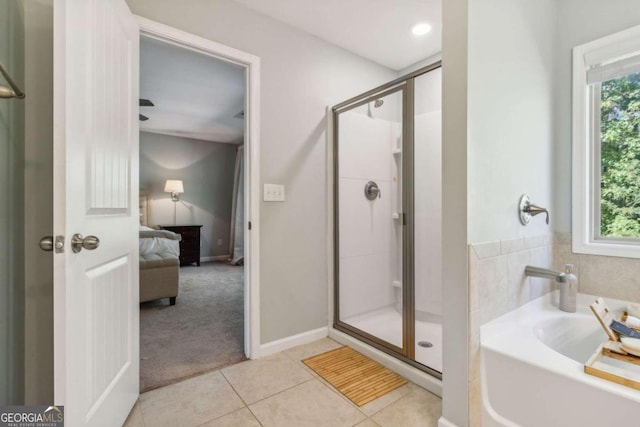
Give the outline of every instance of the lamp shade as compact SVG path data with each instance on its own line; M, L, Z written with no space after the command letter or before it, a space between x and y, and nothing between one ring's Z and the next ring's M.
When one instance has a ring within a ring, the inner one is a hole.
M181 180L166 180L165 186L164 189L165 192L174 193L184 193L183 181Z

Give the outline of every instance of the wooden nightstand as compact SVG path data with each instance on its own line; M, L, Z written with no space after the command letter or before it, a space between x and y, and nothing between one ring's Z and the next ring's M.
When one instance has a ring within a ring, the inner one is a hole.
M178 225L170 226L160 225L161 228L181 235L182 238L180 242L180 265L188 265L196 262L199 267L200 265L200 230L203 225Z

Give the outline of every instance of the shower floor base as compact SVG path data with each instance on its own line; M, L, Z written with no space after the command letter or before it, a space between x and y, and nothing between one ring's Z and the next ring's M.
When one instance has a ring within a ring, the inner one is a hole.
M347 324L373 335L398 347L402 347L402 316L392 305L381 309L360 315L351 317L343 320ZM438 323L419 321L415 321L415 360L420 363L442 373L442 325ZM426 348L418 345L419 342L428 342L432 344L432 347Z

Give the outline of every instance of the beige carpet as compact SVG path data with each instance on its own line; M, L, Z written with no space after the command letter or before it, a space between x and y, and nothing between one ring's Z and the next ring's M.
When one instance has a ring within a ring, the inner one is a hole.
M180 267L180 288L175 306L168 306L168 299L144 303L140 305L140 369L141 373L140 388L143 392L245 360L243 344L244 306L243 283L243 267L227 265L223 262L203 263L200 267L188 266Z

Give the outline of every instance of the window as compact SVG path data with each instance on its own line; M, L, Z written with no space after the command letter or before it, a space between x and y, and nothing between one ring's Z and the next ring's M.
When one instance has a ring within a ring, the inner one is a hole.
M640 258L640 26L573 48L573 248L574 252Z

